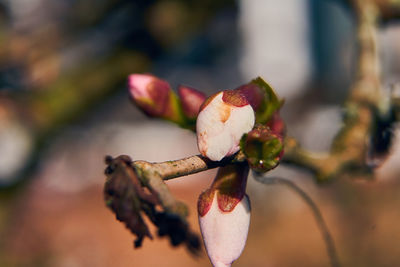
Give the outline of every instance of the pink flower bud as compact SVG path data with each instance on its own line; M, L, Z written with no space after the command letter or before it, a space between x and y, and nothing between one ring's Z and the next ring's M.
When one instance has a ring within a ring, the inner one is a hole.
M162 116L167 106L168 102L169 96L171 89L168 83L154 76L146 74L131 74L128 79L128 83L131 96L137 105L150 116Z
M252 83L248 83L237 88L236 90L240 91L241 94L245 96L250 105L252 106L255 111L257 111L259 107L263 105L266 100L265 94L265 90L264 90L260 87L257 85Z
M239 257L243 250L246 242L250 220L250 203L248 197L245 193L246 182L249 169L247 165L229 165L219 169L218 173L211 187L200 195L198 203L199 222L205 246L210 260L215 267L224 266L229 266Z
M200 109L196 124L197 140L200 153L205 156L214 161L218 161L239 151L239 143L242 135L248 132L253 128L255 121L254 111L249 103L243 95L239 91L231 90L227 90L218 93L208 98L203 104Z
M279 110L277 110L272 116L270 120L268 122L267 120L266 126L268 126L271 130L273 132L277 134L282 137L285 137L286 131L285 123L284 122L279 113Z
M206 95L205 94L190 87L180 85L178 89L178 94L181 100L182 106L183 111L186 117L190 119L196 119L200 109L200 107L205 100L206 99Z
M260 77L259 77L246 84L239 87L234 91L239 91L247 100L253 108L256 114L256 123L264 124L270 120L274 113L278 111L283 104L284 100L279 99L273 88Z
M172 90L169 83L154 76L149 74L131 74L128 79L128 83L130 94L135 104L148 115L154 117L158 117L170 120L178 123L182 120L179 108L177 96Z

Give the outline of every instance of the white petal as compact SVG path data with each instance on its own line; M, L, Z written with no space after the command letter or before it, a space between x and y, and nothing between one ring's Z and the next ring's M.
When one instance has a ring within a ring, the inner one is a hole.
M248 132L253 128L255 121L254 111L249 104L242 107L237 107L226 103L222 100L223 92L219 92L212 100L199 114L196 125L196 129L198 141L198 147L201 154L214 161L218 161L225 157L236 153L239 149L239 142L242 135Z
M239 257L243 250L246 242L250 220L250 207L247 195L243 198L231 212L223 212L218 208L217 197L217 193L215 193L212 206L205 216L199 218L199 222L203 238L208 255L214 267L221 266L229 266Z
M232 149L227 153L227 156L231 155L239 151L239 145L241 137L246 133L252 130L254 126L255 122L255 118L254 111L250 105L248 105L241 107L236 107L231 111L231 116L226 123L225 128L230 132L231 136L232 143L235 145L230 148Z

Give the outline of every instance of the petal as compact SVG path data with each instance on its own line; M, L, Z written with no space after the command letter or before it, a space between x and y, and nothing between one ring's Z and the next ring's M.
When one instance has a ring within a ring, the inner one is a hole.
M236 153L239 149L239 144L241 136L251 130L254 125L255 121L254 111L249 104L238 106L232 105L223 101L223 96L224 92L220 92L215 95L211 96L203 105L197 119L196 127L198 142L198 147L201 154L214 161L218 161L225 157Z
M250 202L246 194L231 212L223 212L218 208L217 197L218 193L214 195L212 204L210 209L205 216L199 217L199 222L203 238L208 255L213 266L229 266L239 257L243 250L246 242L250 221Z

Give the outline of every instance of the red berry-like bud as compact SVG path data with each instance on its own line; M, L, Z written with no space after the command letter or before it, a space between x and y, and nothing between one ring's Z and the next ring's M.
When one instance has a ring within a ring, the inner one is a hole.
M196 119L197 116L200 110L200 107L205 100L206 99L206 95L205 94L190 87L181 85L178 89L178 94L180 98L182 106L183 111L185 115L188 119Z

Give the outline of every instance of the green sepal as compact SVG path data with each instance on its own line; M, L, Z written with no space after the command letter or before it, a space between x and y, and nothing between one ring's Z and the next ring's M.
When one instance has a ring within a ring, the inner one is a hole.
M260 77L257 77L257 78L251 81L250 83L255 85L259 87L263 90L265 94L264 95L265 98L260 104L256 111L256 123L264 124L269 121L274 113L280 109L284 102L284 99L279 99L273 88L266 82Z
M283 142L282 137L272 132L270 128L266 126L258 124L253 130L246 134L241 138L240 145L241 149L245 156L251 168L252 169L258 172L266 172L276 167L279 163L283 155Z
M170 94L169 104L170 112L167 112L166 116L160 117L163 119L167 120L176 124L182 128L187 129L193 131L195 131L196 125L196 118L190 118L186 116L185 115L183 111L182 104L178 96L175 92L171 91Z

